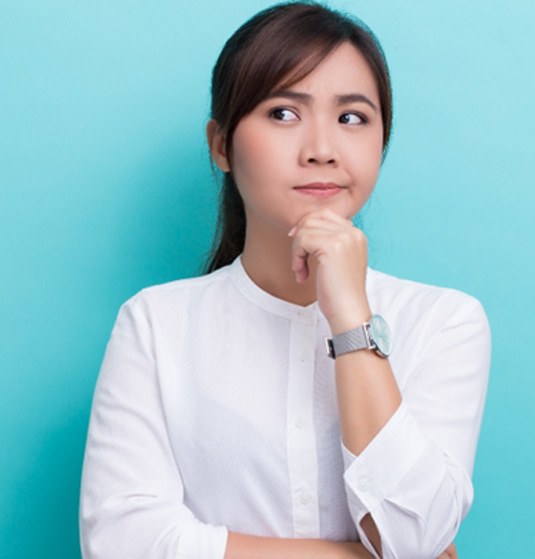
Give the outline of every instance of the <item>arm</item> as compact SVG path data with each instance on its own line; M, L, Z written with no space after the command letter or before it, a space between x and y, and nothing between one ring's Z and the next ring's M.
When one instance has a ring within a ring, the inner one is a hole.
M280 559L373 559L373 555L360 543L345 543L311 539L290 539L249 536L231 532L229 535L225 559ZM454 545L452 543L448 548L438 559L458 559Z
M297 539L261 537L238 534L231 532L229 535L225 559L372 559L373 557L361 543L340 542L314 539Z
M184 489L168 438L166 424L159 401L159 392L149 313L145 312L143 301L136 297L123 306L116 322L105 356L95 394L85 456L80 507L80 521L82 550L84 559L107 559L111 557L150 558L155 559L165 557L211 559L268 558L301 559L366 559L372 556L361 544L336 542L314 539L282 539L251 536L227 532L226 528L200 523L183 503Z
M366 237L347 221L332 212L326 211L307 216L290 232L294 238L292 269L296 272L296 281L306 281L308 277L308 259L311 254L317 261L317 291L319 305L328 321L333 335L355 328L367 321L372 314L367 299L365 287L365 277L367 265ZM337 358L335 368L341 432L344 443L352 453L359 454L369 443L395 412L401 401L401 396L388 361L366 351L347 353ZM380 535L371 514L367 514L358 522L375 551L381 550Z
M351 353L336 359L336 378L345 467L346 490L350 511L362 541L375 556L425 558L439 556L453 539L472 499L471 473L485 392L488 369L489 341L486 320L479 304L465 295L461 302L459 297L449 294L431 310L422 307L422 319L435 315L426 332L427 344L412 355L410 379L405 383L402 400L389 362L367 351ZM334 334L361 325L371 314L364 286L367 260L365 236L348 222L332 212L324 211L306 215L293 230L293 267L299 282L307 278L309 258L317 261L316 279L319 304Z
M155 358L153 354L152 331L142 302L135 298L124 305L119 314L108 345L95 392L84 461L80 507L80 525L82 554L85 559L104 559L123 557L144 559L196 557L210 559L223 558L228 533L224 527L201 524L183 503L184 489L168 438L165 420L161 409Z
M455 537L461 522L469 510L473 497L473 490L470 478L481 419L487 378L489 347L486 320L479 304L466 298L459 303L458 298L446 292L433 307L435 331L431 333L405 382L402 403L394 415L358 457L344 449L346 488L353 518L357 520L370 512L380 532L384 557L429 557L440 554ZM362 488L360 481L363 476L369 479L368 487Z

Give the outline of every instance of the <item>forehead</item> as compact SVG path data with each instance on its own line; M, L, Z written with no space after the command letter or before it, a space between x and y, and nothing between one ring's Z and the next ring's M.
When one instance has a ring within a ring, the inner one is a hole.
M337 47L320 60L315 62L311 70L305 71L312 65L304 63L298 67L285 79L272 90L285 89L299 90L314 95L326 94L330 92L339 95L358 92L363 93L378 100L379 96L376 77L367 59L352 43L346 42Z
M350 43L343 43L326 56L310 73L295 84L303 87L317 87L332 88L334 87L365 88L368 93L377 92L377 86L375 76L368 62L362 53L358 50Z

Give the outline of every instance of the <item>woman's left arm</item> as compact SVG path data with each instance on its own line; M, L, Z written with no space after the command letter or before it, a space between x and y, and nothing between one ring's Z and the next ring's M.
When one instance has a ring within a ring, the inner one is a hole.
M336 359L335 369L345 468L345 480L350 510L363 543L378 556L385 558L406 557L428 559L439 556L452 541L462 519L468 511L473 497L470 475L480 423L488 373L490 346L486 318L479 304L466 297L464 309L456 309L453 301L444 301L437 313L443 313L412 376L416 381L404 387L403 400L388 360L370 351L360 351L344 354ZM348 221L325 209L305 216L292 231L293 243L292 267L299 282L306 280L311 257L317 262L316 272L318 301L334 335L359 326L370 318L371 313L365 289L367 250L365 235Z

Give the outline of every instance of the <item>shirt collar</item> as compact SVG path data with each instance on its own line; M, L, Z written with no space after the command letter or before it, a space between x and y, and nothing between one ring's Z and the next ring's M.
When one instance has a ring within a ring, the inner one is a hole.
M238 256L233 262L230 267L230 276L234 284L241 294L254 304L270 313L295 321L307 324L315 324L320 313L317 301L307 306L303 306L292 303L276 297L261 289L249 276L245 270L241 261L241 256Z

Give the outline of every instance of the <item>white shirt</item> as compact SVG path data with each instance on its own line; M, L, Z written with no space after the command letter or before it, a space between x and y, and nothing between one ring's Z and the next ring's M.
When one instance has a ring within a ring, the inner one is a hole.
M239 260L207 276L173 282L143 290L122 306L111 336L95 392L84 463L80 512L82 550L85 559L223 559L229 530L254 535L360 541L373 551L358 522L370 511L380 533L384 558L435 559L453 539L473 500L471 476L484 403L489 365L490 343L487 319L478 301L462 293L403 280L369 269L366 282L371 309L384 316L393 331L394 347L390 360L403 400L397 411L357 458L342 446L339 429L333 360L326 356L324 338L330 336L329 326L316 303L303 307L275 298L251 282Z

